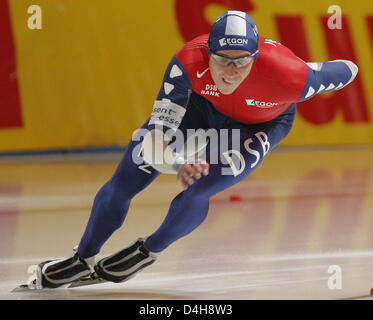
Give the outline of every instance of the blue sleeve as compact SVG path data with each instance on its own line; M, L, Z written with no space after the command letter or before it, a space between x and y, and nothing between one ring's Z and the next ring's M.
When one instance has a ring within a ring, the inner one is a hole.
M358 67L350 61L346 60L337 60L333 61L319 63L307 63L309 67L306 82L301 97L298 101L299 102L307 100L311 98L317 94L322 93L339 90L349 84L355 77L358 71Z
M187 73L182 63L175 57L173 57L166 70L161 87L156 100L155 100L152 113L150 117L148 128L152 131L155 127L160 128L165 132L170 129L176 130L179 126L184 116L188 102L192 87L192 86Z

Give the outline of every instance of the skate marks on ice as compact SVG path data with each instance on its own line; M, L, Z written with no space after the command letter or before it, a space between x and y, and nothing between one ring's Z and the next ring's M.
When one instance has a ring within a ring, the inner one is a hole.
M139 299L144 300L167 300L171 299L175 300L180 299L182 300L195 299L196 295L192 294L186 295L183 291L177 292L165 289L158 290L150 287L138 289L126 288L126 283L119 284L106 282L99 284L96 283L88 286L81 286L70 288L68 286L55 289L38 289L32 290L28 289L11 292L16 299L43 300L66 299L91 300L89 299L111 300L122 299L135 300Z

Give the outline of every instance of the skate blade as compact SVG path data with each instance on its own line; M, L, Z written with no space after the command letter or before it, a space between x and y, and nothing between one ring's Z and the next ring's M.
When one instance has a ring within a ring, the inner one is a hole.
M11 291L11 293L18 292L24 292L34 290L36 289L30 289L28 285L26 284L22 284L24 285L21 285L15 288Z
M99 277L96 273L92 273L91 275L85 278L83 278L73 282L67 287L68 289L73 288L81 287L86 286L103 283L107 281Z
M22 284L12 290L11 293L20 292L40 292L48 290L51 290L47 288L38 289L36 288L30 288L29 285L25 284Z
M32 285L24 284L20 285L12 290L11 293L20 292L39 292L54 290L63 288L67 289L80 287L97 284L107 282L107 281L103 279L98 277L97 273L92 273L92 274L84 278L75 281L71 283L66 284L54 289L52 288L36 288L36 287Z

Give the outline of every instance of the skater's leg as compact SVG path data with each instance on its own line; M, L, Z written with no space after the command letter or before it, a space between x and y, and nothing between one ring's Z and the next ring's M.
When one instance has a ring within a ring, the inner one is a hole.
M96 195L88 224L79 245L78 250L79 255L84 258L90 257L96 255L100 250L102 246L112 234L116 230L122 225L126 216L132 198L139 192L148 186L160 173L150 167L146 167L146 171L142 170L133 160L136 150L136 146L142 142L136 141L131 141L127 148L121 161L112 178L106 183L102 187Z
M138 139L133 139L128 146L124 155L119 165L112 178L100 189L95 198L90 218L85 231L78 248L74 253L72 257L66 259L46 261L39 264L36 273L35 285L39 288L56 288L68 283L70 283L88 275L93 271L95 256L100 250L102 246L112 233L122 225L126 215L132 198L140 191L150 184L160 173L150 167L143 170L143 162L140 153L142 138ZM147 127L147 122L143 125L143 129ZM141 133L136 136L141 137Z

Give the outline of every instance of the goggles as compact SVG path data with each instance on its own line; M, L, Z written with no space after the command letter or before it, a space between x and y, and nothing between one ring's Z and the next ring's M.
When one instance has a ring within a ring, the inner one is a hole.
M229 58L227 57L211 51L211 55L217 62L225 65L228 66L231 64L238 68L246 66L254 60L254 56L258 53L258 49L257 51L250 55L245 56L236 58Z

